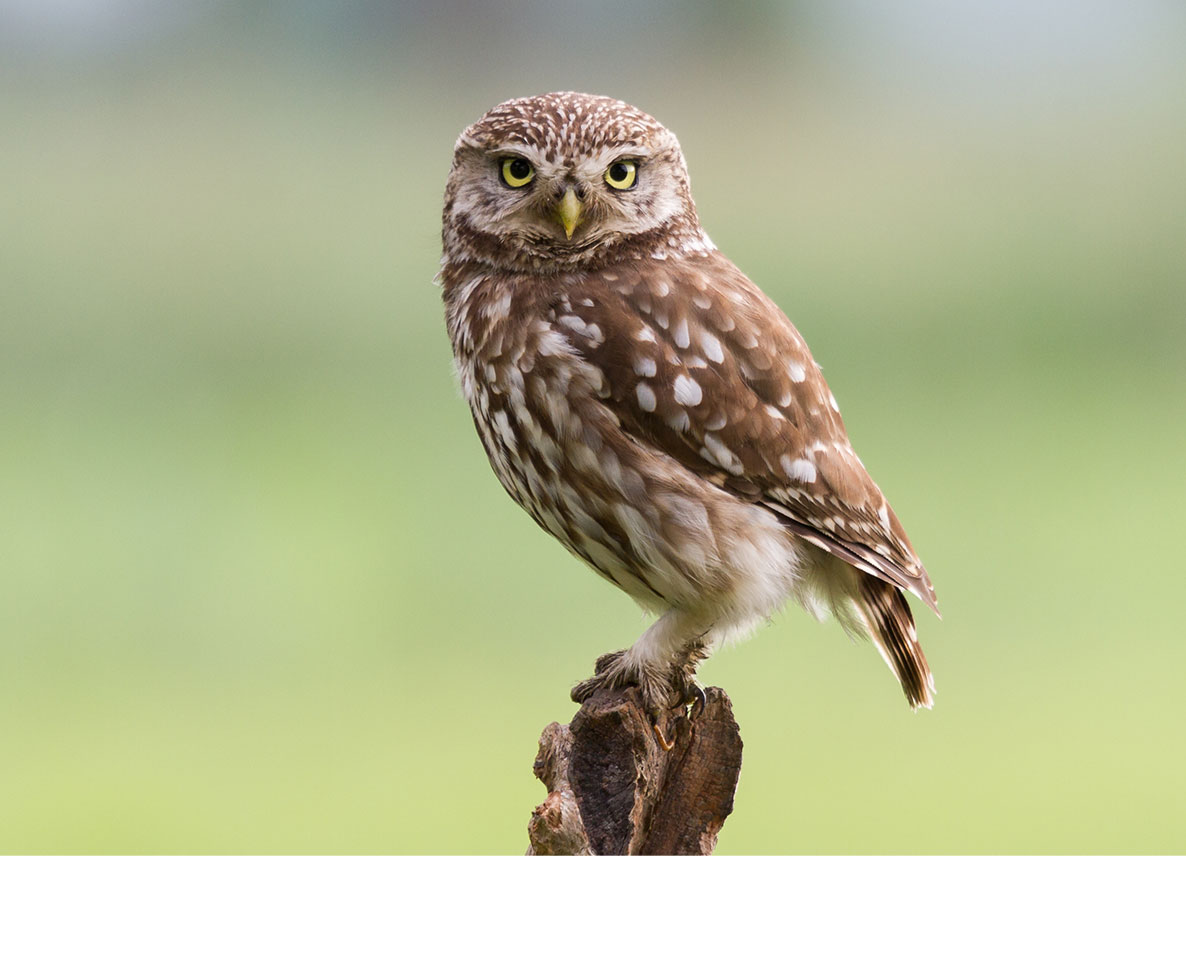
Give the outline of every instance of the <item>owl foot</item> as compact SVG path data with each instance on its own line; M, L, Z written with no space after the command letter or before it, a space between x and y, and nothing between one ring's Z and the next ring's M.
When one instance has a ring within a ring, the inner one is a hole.
M625 650L603 655L595 662L595 676L580 682L570 690L570 698L580 705L590 698L595 691L603 687L611 689L630 685L636 682L626 677L625 665L621 662L626 652Z
M619 689L635 686L641 693L643 706L650 717L657 740L664 750L670 751L673 745L665 737L659 725L668 710L696 702L694 698L685 699L685 684L672 684L670 670L646 665L639 667L630 662L627 650L601 656L595 664L595 675L572 688L570 696L575 703L584 703L599 689Z
M658 715L678 705L680 693L671 682L669 669L646 664L638 666L629 655L627 650L601 656L595 664L595 675L572 688L570 695L573 702L584 703L598 688L619 689L634 686L639 688L645 709L652 715Z

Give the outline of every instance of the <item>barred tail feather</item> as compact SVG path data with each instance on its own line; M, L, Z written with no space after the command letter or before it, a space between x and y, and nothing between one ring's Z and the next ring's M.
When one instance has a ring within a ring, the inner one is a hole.
M855 604L872 640L900 683L912 708L931 708L935 691L933 677L918 640L915 626L909 606L901 591L895 586L868 574L861 573Z

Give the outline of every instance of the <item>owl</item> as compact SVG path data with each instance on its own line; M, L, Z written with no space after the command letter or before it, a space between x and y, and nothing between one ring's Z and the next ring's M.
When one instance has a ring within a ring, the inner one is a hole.
M681 148L674 134L646 113L612 98L565 92L508 101L492 109L459 136L444 194L441 285L457 375L490 464L504 488L544 530L657 618L630 648L599 660L595 676L572 689L578 703L602 687L637 686L652 716L701 698L695 668L716 646L741 639L793 598L819 619L832 614L851 635L872 640L915 708L932 706L934 685L903 590L913 593L938 613L933 587L899 520L851 446L834 397L800 334L782 311L715 246L700 225Z

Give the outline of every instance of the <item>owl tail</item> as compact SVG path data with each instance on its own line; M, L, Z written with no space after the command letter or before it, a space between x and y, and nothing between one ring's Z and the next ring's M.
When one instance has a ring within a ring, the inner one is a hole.
M900 683L912 708L932 708L934 693L934 680L918 640L915 626L909 606L903 594L897 587L866 573L861 573L855 604L871 638Z

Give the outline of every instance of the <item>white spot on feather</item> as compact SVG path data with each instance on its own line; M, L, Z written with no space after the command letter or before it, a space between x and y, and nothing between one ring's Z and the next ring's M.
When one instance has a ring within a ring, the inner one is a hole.
M538 335L537 351L540 356L559 356L565 354L569 348L568 343L562 335L550 330L546 330Z
M636 396L640 407L647 412L655 412L657 405L657 400L654 391L649 385L644 382L640 382L636 387Z
M666 419L666 423L675 431L682 433L686 432L690 430L690 420L687 412L681 409L678 409Z
M598 325L588 323L579 316L571 314L565 314L558 317L557 324L584 336L596 345L600 345L604 340L603 333Z
M645 377L654 377L657 372L657 367L656 363L653 359L645 357L637 357L634 362L633 367L635 374Z
M676 345L682 349L687 349L690 345L690 339L688 323L686 318L681 318L672 331L672 336Z
M725 360L722 346L719 340L712 333L705 332L700 335L700 344L707 358L717 363L721 363Z
M699 452L702 456L735 475L740 475L744 473L744 468L737 456L726 447L719 437L711 433L706 433L703 438L705 447Z
M814 482L817 477L817 470L815 464L805 459L798 459L792 460L789 455L783 455L780 460L781 467L790 479L807 483Z
M677 403L688 406L695 406L701 403L703 396L702 388L695 380L682 374L676 377L674 384L674 396Z

